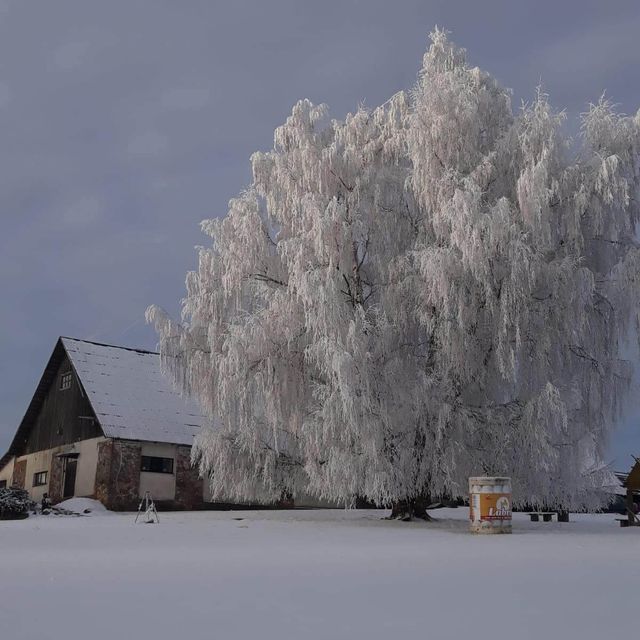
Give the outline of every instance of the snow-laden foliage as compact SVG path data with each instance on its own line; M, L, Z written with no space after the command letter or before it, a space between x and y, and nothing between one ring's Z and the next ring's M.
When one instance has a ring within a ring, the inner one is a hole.
M464 495L468 475L512 475L516 502L567 507L585 506L601 481L607 436L621 406L630 371L620 356L621 344L637 325L640 254L635 238L640 196L640 119L620 116L606 99L592 105L583 117L581 151L573 156L561 120L541 91L515 115L508 94L490 75L467 64L465 54L436 29L415 88L370 111L362 108L342 121L328 119L327 108L301 100L283 126L276 130L273 151L252 156L253 183L231 203L227 217L202 223L213 244L200 250L198 271L188 274L182 324L174 322L154 306L147 313L159 332L163 364L181 390L198 399L213 425L197 439L193 455L217 498L266 501L303 493L347 503L358 495L382 505L423 495Z
M29 497L28 491L17 487L6 488L0 488L0 519L17 519L27 517L30 510L34 508L35 504Z

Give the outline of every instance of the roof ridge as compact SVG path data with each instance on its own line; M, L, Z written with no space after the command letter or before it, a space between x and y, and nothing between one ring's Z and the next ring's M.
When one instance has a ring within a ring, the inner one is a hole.
M154 355L159 355L158 352L139 348L129 347L105 343L98 342L89 340L76 338L69 336L60 336L59 338L62 340L70 340L104 347L136 352L138 353Z

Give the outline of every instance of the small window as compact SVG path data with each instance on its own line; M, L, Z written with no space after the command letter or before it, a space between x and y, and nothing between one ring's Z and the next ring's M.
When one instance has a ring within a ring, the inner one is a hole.
M62 373L60 384L60 389L63 390L67 390L71 388L72 384L72 374L70 371L63 374Z
M46 485L47 483L47 479L48 471L42 471L34 474L33 479L33 485L34 487Z
M149 456L142 456L141 461L141 471L145 472L173 474L173 459L169 458Z
M3 489L7 487L7 480L0 480L0 489Z

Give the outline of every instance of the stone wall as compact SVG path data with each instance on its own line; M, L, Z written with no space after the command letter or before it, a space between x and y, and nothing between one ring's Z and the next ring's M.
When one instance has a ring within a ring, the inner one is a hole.
M107 440L98 444L98 458L95 487L96 498L102 502L109 510L137 510L139 503L139 495L141 456L141 445L135 442L116 440Z
M101 501L106 507L109 497L109 493L111 474L111 464L113 449L113 440L106 440L98 444L98 459L96 467L95 492L96 499Z
M199 477L197 469L192 467L190 459L191 449L187 446L177 446L175 463L174 467L176 475L176 485L175 504L176 508L189 510L203 507L203 480Z
M137 510L141 495L141 458L143 445L137 442L117 440L106 440L98 444L98 458L95 485L95 497L111 510ZM161 500L152 495L158 508L176 510L186 509L187 510L203 508L203 481L199 478L197 470L191 467L190 458L190 446L176 446L174 463L175 483L175 498L171 500Z
M49 484L48 489L48 494L50 499L54 504L62 500L63 494L64 458L54 455L51 460Z

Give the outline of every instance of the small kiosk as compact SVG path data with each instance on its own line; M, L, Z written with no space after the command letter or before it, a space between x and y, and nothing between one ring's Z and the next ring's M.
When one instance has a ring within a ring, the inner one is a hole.
M485 533L489 534L500 533L512 533L512 510L511 506L512 498L511 477L470 477L469 482L470 529L474 533Z

